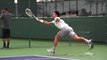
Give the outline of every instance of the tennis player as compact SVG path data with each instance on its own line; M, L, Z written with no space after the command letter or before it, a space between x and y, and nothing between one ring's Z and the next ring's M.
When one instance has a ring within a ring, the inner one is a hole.
M61 29L60 30L56 35L54 39L54 41L52 49L49 49L48 51L53 54L55 54L55 50L57 46L58 42L59 39L63 36L67 34L69 34L73 39L77 40L86 41L84 42L88 43L89 47L89 49L93 49L93 45L92 40L89 40L83 37L78 36L74 31L72 27L70 27L67 23L63 22L65 21L63 20L59 17L60 15L61 14L57 11L54 11L52 14L52 18L53 16L54 20L50 22L42 20L43 19L38 19L36 20L45 24L54 24L57 28Z

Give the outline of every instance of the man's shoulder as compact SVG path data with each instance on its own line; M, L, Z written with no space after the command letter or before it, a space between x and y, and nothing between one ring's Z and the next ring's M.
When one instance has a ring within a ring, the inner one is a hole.
M60 17L55 17L54 20L60 20Z

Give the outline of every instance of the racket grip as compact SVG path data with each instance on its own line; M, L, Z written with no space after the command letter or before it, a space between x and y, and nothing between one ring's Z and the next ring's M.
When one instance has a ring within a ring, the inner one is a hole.
M36 20L39 20L37 17Z

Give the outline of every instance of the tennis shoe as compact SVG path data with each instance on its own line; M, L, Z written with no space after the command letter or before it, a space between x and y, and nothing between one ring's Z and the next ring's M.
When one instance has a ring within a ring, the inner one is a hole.
M94 45L91 39L90 40L89 44L88 42L89 50L90 50L94 48Z
M46 50L52 54L55 54L55 50L51 49Z

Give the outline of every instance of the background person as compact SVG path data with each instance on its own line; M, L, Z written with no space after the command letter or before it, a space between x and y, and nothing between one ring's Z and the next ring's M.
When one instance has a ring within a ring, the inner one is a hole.
M12 14L10 13L9 12L8 8L5 8L1 9L1 18L0 16L1 23L1 27L2 35L3 47L1 48L9 48L10 42L10 22Z

